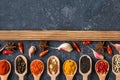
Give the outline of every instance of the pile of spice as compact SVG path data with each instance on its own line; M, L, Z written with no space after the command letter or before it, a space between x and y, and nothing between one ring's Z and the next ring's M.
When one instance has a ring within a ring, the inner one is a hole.
M48 66L48 67L50 74L54 75L55 74L58 72L58 65L59 67L58 62L55 58L56 57L52 57L49 59Z
M99 60L96 64L95 66L96 72L98 72L100 74L106 74L107 73L109 69L109 65L107 61L103 60Z
M65 62L63 66L63 70L66 75L73 75L74 74L76 69L77 69L76 63L72 60L69 60L65 61Z
M34 60L34 62L33 60L30 66L30 69L32 74L37 75L41 73L44 69L44 65L42 61L38 60Z
M112 64L114 72L119 73L120 73L120 56L115 56L113 59L113 66Z
M90 69L90 60L87 56L83 56L81 59L80 64L81 65L79 65L82 73L87 73Z
M3 60L1 61L0 62L0 75L4 75L8 73L10 69L10 66L8 62L4 60Z
M16 60L16 71L21 74L25 72L26 68L26 64L22 57L18 57Z

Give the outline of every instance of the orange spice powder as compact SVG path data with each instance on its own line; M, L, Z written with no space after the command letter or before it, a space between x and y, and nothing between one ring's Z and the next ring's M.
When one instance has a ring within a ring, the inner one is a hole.
M44 64L40 61L39 60L35 60L31 63L30 67L31 73L37 75L42 72L44 68Z
M8 62L4 60L2 61L0 61L0 75L4 75L8 73L10 69L10 66Z

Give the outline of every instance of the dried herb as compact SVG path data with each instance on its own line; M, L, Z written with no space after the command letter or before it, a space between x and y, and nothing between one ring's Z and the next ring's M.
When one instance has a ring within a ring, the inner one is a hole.
M8 42L5 48L5 49L9 50L13 50L13 52L16 48L16 46L14 42Z
M96 51L104 53L102 52L106 51L103 49L107 47L105 47L105 42L103 41L99 42L98 43L96 46Z
M26 66L26 64L22 57L18 57L16 61L16 68L17 72L21 74L25 72Z
M50 57L48 68L49 66L49 72L54 75L55 74L58 72L58 64L57 60L53 57L51 59Z
M82 74L83 73L87 73L90 69L90 59L86 56L85 56L81 58L80 66Z
M42 51L44 51L48 46L48 41L41 41L39 46Z

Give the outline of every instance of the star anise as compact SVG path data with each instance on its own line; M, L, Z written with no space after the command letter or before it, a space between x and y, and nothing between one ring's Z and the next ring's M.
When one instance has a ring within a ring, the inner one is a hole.
M42 51L44 51L48 46L48 41L41 41L39 46Z
M103 53L105 48L105 42L103 41L99 42L98 43L96 46L96 51L101 52Z
M5 49L9 50L13 50L13 52L16 48L16 46L14 42L8 42L5 48Z

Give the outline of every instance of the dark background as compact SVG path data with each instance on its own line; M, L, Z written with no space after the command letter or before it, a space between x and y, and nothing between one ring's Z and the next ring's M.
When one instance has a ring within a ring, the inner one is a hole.
M120 0L0 0L0 29L3 30L120 30ZM60 59L61 63L61 73L57 78L57 80L65 80L65 77L62 71L62 65L64 61L68 59L72 59L76 61L78 64L78 61L81 55L86 54L87 54L92 57L93 61L93 71L91 75L89 76L89 80L99 80L94 70L94 65L97 60L94 57L91 50L86 46L82 45L82 44L79 40L78 43L81 48L82 53L77 53L74 49L74 51L70 53L68 53L61 51L54 50L48 49L50 50L49 54L41 58L38 56L41 51L40 49L39 51L38 45L40 41L21 41L24 43L25 51L24 55L28 58L28 63L29 65L31 61L35 59L41 59L45 64L45 70L41 78L41 80L50 80L50 78L47 74L46 67L46 62L49 56L54 55L55 55ZM12 65L12 71L10 75L9 80L18 80L17 76L14 72L14 63L13 63L16 56L20 54L18 50L12 55L6 55L0 54L0 59L6 59L10 61ZM28 50L31 45L36 45L37 49L36 53L33 55L31 59L28 56ZM58 41L50 41L48 46L58 46L62 43L67 42L65 41L62 42ZM110 71L106 79L107 80L115 80L115 76L114 75L111 71L111 67L110 66ZM28 67L28 72L26 76L25 75L25 80L33 80L33 79ZM108 55L107 53L103 53L104 56L105 54L105 59L107 59L111 66L111 62L112 56ZM74 78L74 80L82 80L82 76L80 75L78 71ZM9 41L0 41L0 43L1 47ZM89 46L95 49L95 44L96 46L97 42L94 42ZM118 54L118 52L112 47L114 50L114 54ZM18 41L13 41L17 44Z

